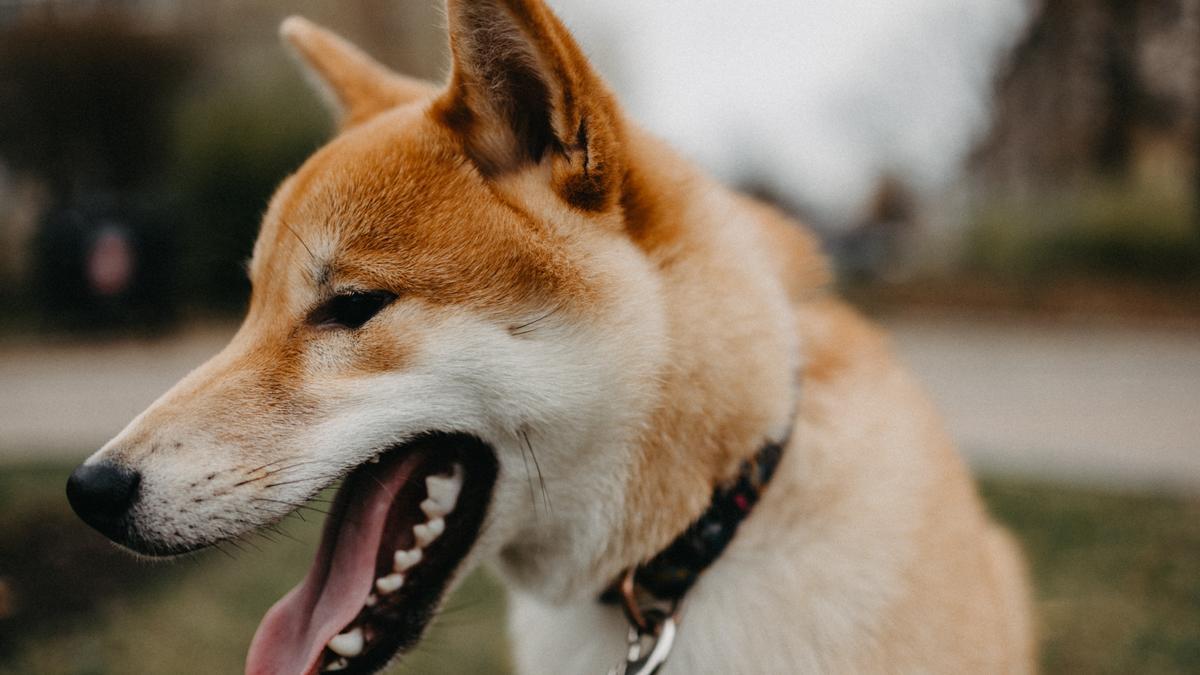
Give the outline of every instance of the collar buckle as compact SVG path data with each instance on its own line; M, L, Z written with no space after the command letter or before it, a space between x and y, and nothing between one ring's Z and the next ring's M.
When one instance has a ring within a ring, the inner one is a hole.
M628 638L628 648L625 663L612 671L612 675L655 675L665 663L672 649L677 629L677 623L674 615L663 615L657 626L657 633L645 633L631 626Z
M619 587L621 605L630 624L630 628L627 640L628 647L624 663L610 671L610 675L654 675L665 663L673 647L678 625L677 614L678 601L661 602L644 605L638 601L635 579L636 569L630 568L622 578Z

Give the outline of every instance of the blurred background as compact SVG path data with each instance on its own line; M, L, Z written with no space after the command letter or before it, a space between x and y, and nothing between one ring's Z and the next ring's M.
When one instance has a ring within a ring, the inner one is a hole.
M551 0L636 118L733 185L780 205L816 229L837 264L842 292L892 331L897 349L923 379L977 473L993 513L1021 537L1033 567L1046 673L1195 673L1200 665L1200 0L760 0L754 3ZM277 42L276 27L285 15L298 12L339 30L393 68L440 81L447 70L442 9L428 0L269 1L97 0L0 2L0 673L238 673L252 631L268 605L301 578L314 548L320 516L288 519L285 538L270 533L173 563L152 565L121 554L71 516L62 491L69 470L229 337L248 296L243 265L273 187L330 134L325 113ZM503 599L487 577L474 577L403 672L504 672Z

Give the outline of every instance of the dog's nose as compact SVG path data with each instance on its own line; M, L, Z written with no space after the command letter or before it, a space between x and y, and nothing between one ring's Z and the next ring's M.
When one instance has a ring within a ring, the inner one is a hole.
M84 464L75 469L69 477L66 488L68 500L76 514L85 522L110 538L114 537L121 519L135 501L140 480L140 473L108 461L92 464Z

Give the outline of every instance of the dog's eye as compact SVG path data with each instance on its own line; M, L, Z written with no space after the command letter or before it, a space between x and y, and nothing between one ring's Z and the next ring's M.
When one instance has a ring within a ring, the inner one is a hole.
M356 329L363 325L396 298L395 294L385 291L371 291L340 294L331 298L316 308L310 315L308 320L310 324L318 326L335 326Z

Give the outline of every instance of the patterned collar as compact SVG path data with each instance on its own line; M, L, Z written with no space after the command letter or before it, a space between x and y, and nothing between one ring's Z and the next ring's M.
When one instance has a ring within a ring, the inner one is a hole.
M733 538L743 520L748 517L774 475L790 436L790 430L781 441L767 443L752 457L742 462L735 477L715 488L709 507L678 537L665 549L652 559L628 573L634 588L628 588L624 593L636 590L644 591L659 601L676 606L702 573L721 555ZM603 594L601 601L608 603L623 602L622 581L618 581Z

